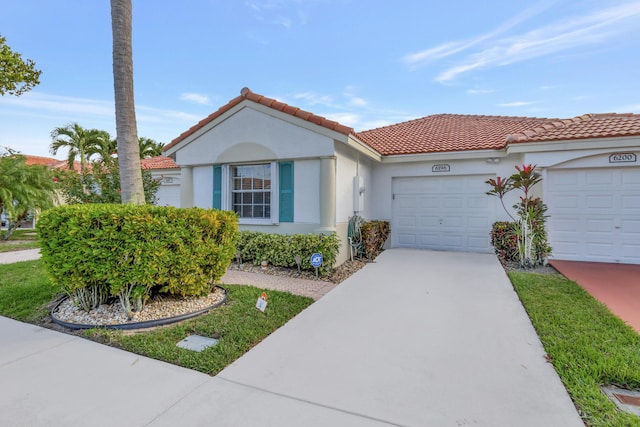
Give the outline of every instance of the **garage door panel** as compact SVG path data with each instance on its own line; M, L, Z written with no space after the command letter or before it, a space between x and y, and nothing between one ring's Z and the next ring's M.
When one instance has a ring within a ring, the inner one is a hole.
M614 182L614 172L610 170L606 169L595 169L590 171L584 175L586 184L589 185L598 185L611 186Z
M441 243L443 249L451 250L455 250L458 248L466 246L465 243L465 237L459 234L455 235L451 234L446 234L442 236Z
M394 178L393 183L394 200L393 205L392 245L434 249L491 252L489 236L495 213L495 199L484 194L487 190L485 181L494 177L489 175L475 175L471 176L445 176L410 178ZM407 222L405 216L415 216L418 220L409 228L403 228L402 224ZM410 195L418 199L417 204L407 204L402 201ZM414 239L410 238L408 234L414 234Z
M587 255L593 258L596 257L601 258L605 258L610 256L612 250L614 245L610 243L597 243L593 242L586 245Z
M549 240L553 250L552 257L559 259L611 262L640 263L640 167L620 167L584 169L549 170L547 175L545 200L549 208L548 230Z
M459 197L455 198L449 197L445 197L443 200L442 207L446 209L464 209L466 206L466 200L463 198Z
M594 232L606 233L605 237L608 238L610 233L614 230L616 222L613 219L609 218L607 219L588 219L586 222L585 220L587 232L595 233Z
M556 173L548 176L549 185L551 185L559 191L562 191L562 188L568 187L572 188L578 184L578 175L573 174L561 173Z
M626 173L622 176L621 183L623 186L634 189L640 189L640 169L636 170L632 170L630 169L628 173Z
M620 222L620 228L624 236L625 236L637 239L640 244L640 219L622 219Z
M434 197L426 196L421 196L419 199L419 207L422 209L439 209L441 204L440 200Z
M488 217L467 217L467 227L471 229L478 230L482 230L491 229L493 221Z
M628 244L622 244L622 254L621 263L637 263L638 252L640 254L640 243L630 243Z
M549 206L554 206L555 209L579 209L579 199L575 196L560 194L556 196L551 196L549 199Z
M399 240L400 244L405 245L415 245L416 243L416 234L410 233L405 233L399 232L398 235Z
M468 239L468 246L471 251L476 252L484 252L486 248L486 241L484 238L473 236L469 236Z
M640 195L622 195L621 198L621 204L623 209L640 209Z
M485 195L484 196L468 197L466 199L466 207L470 209L481 209L485 210L489 208L490 199Z
M414 208L418 206L418 197L414 195L408 195L406 196L398 196L397 198L397 202L401 208L405 209L410 208Z
M595 195L593 196L586 196L585 201L586 199L586 208L590 209L607 210L614 210L614 197L610 195Z
M398 218L398 225L401 227L415 227L417 223L417 216L415 215L403 215Z
M418 236L418 246L422 248L434 249L438 247L439 241L439 235L435 233L419 233Z
M562 231L569 231L573 232L579 225L580 220L573 218L558 218L554 219L554 226L555 224L554 230L558 232L558 236Z
M422 215L420 216L419 225L421 227L434 227L439 225L440 223L440 216L432 215Z
M451 234L452 233L460 233L460 229L466 229L466 218L460 217L449 217L442 220L441 227L440 227L443 233Z

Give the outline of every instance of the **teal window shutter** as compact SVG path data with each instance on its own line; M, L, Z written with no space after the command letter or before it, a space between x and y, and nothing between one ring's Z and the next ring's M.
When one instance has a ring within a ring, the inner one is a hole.
M212 208L217 209L221 209L222 193L222 169L221 165L213 165L213 197Z
M279 222L294 222L294 163L290 161L279 163Z

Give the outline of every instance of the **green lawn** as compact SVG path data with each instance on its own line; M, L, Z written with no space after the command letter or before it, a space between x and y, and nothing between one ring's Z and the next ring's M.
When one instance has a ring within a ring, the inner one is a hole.
M255 308L256 300L263 290L254 287L237 285L224 285L229 292L227 303L205 315L170 326L135 333L95 329L82 332L85 337L146 356L214 375L254 346L313 302L311 298L298 296L287 293L268 290L268 306L264 313ZM46 305L61 291L49 283L40 260L0 266L0 315L28 322L37 323L47 315ZM221 338L218 345L199 353L175 347L177 342L192 334Z
M0 253L5 252L29 249L34 249L40 247L37 237L36 230L32 229L16 229L8 241L2 239L6 230L0 230Z
M238 358L313 302L311 298L296 296L285 292L268 291L268 305L264 314L255 308L256 300L263 290L253 287L238 285L224 285L229 293L229 302L207 314L173 326L132 334L117 331L92 329L84 333L87 337L143 355L209 374L214 375ZM199 353L176 347L177 342L192 334L210 337L220 337L217 345Z
M56 295L60 293L60 289L50 284L40 260L0 265L0 315L31 323L37 322L48 314L46 306Z
M512 272L509 276L558 374L579 409L586 424L590 426L640 426L640 418L619 411L600 390L600 386L611 384L626 388L640 388L640 336L579 286L559 275L546 275Z

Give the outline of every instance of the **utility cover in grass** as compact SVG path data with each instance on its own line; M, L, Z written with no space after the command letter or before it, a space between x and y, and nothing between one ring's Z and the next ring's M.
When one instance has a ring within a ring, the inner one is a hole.
M623 389L613 386L603 386L602 390L618 408L625 412L640 416L640 391Z
M177 343L177 347L183 348L189 350L200 352L210 347L214 346L218 343L218 339L212 338L196 335L191 335Z

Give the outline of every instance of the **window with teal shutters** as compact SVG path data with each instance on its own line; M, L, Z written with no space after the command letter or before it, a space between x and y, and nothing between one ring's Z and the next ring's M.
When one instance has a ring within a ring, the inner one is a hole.
M217 209L221 209L222 203L222 165L213 165L213 197L212 208Z
M294 165L292 161L279 162L279 222L294 222Z

